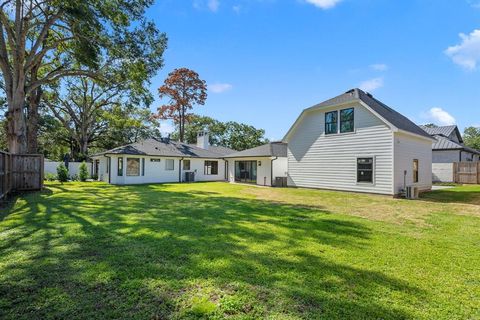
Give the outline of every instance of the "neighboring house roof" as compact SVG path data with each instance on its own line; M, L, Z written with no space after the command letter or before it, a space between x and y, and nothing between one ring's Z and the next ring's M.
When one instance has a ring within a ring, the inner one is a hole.
M480 151L474 149L463 145L464 144L457 143L444 136L440 134L435 134L437 135L433 135L436 139L437 140L432 146L432 150L462 150L477 154L480 154Z
M237 152L225 156L225 158L231 158L252 157L287 157L287 144L282 142L272 142L257 147Z
M210 146L208 150L200 148L196 146L165 139L163 140L147 139L143 141L119 147L93 155L95 156L109 154L143 155L156 156L179 157L206 158L221 158L225 155L236 151L227 148L221 147Z
M284 141L297 124L304 113L316 109L352 102L361 101L385 121L394 127L403 131L434 140L432 137L410 120L401 114L394 110L375 98L370 94L363 91L361 89L355 88L344 93L338 96L320 103L309 108L303 110L297 120L284 137Z
M454 132L455 132L460 142L463 143L463 140L459 130L457 126L455 125L446 126L434 127L429 127L422 125L420 125L420 129L421 128L429 134L433 136L434 135L442 135L446 137L452 136L450 135Z

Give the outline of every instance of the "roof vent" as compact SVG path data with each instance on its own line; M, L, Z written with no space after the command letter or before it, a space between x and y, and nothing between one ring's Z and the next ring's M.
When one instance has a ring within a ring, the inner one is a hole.
M345 94L354 93L355 89L351 89L351 90L346 91Z
M367 92L366 91L366 95L370 97L371 98L373 98L373 95L371 93Z

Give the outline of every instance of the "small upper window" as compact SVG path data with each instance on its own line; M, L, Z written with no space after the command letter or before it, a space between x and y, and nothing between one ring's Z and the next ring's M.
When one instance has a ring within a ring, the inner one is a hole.
M338 132L338 111L333 111L325 113L325 134L333 134Z
M190 160L183 160L183 170L190 170Z
M350 108L348 109L344 109L340 111L340 132L343 133L353 132L354 130L354 108Z
M139 176L140 174L140 159L138 158L127 158L127 166L126 175L129 176Z
M174 170L174 160L172 159L166 159L165 164L166 164L165 166L165 170L170 170L168 171Z
M414 161L413 159L413 181L414 183L418 183L419 181L419 162L416 158Z
M357 161L357 182L364 182L373 183L373 158L358 158Z

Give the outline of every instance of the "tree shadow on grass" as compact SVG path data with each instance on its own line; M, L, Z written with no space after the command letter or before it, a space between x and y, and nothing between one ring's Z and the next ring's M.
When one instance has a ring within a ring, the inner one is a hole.
M238 317L245 316L259 318L278 315L306 318L410 318L409 313L397 307L380 303L372 297L391 293L408 297L419 297L423 292L401 280L376 272L353 267L332 260L323 251L368 250L370 231L363 223L338 218L319 208L300 207L266 201L223 196L214 192L193 190L182 192L169 191L167 187L149 186L114 187L104 185L71 190L63 191L57 190L52 194L39 194L35 197L27 197L25 207L16 207L16 212L24 218L16 223L16 231L0 251L10 262L0 266L0 318L157 318Z

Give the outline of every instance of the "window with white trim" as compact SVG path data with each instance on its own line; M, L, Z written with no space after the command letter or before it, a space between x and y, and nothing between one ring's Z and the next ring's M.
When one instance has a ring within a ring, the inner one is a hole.
M362 158L357 158L357 182L366 183L373 183L374 171L374 161L373 157L366 157Z
M174 170L174 160L172 159L166 159L165 164L165 170L170 171Z

